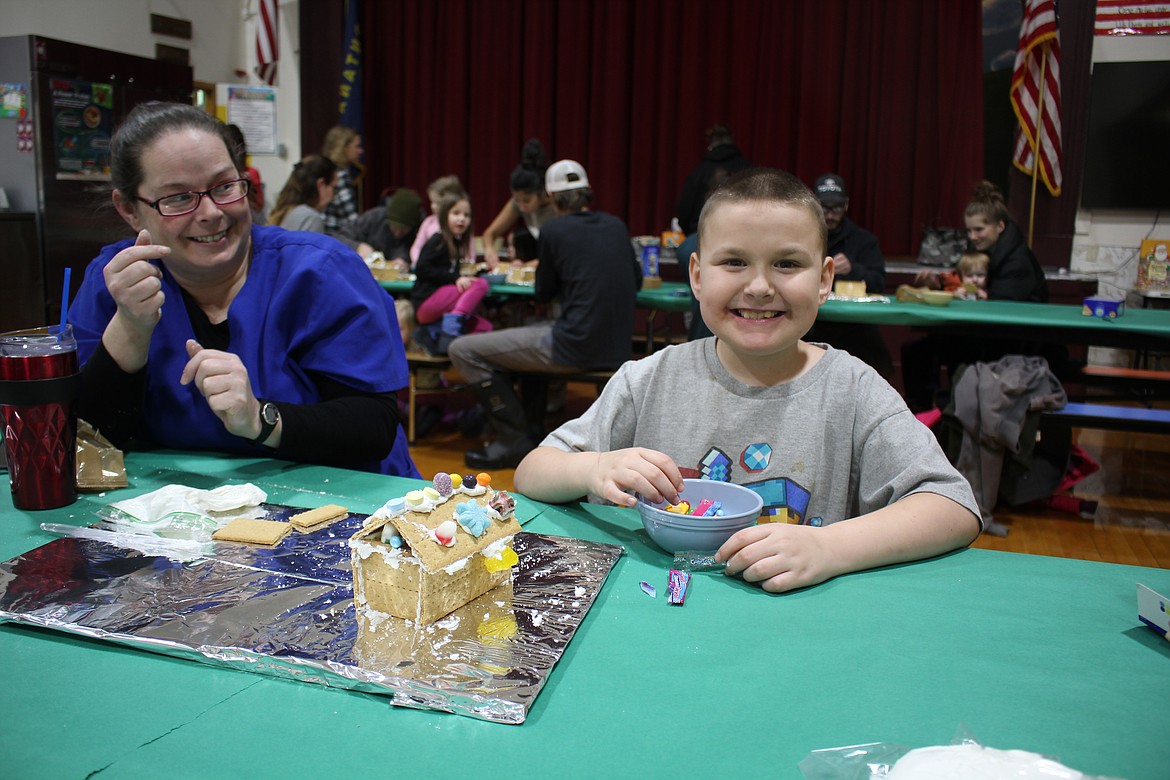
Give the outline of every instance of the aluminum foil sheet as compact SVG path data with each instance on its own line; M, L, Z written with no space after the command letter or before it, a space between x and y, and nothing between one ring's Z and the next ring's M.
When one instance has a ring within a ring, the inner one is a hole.
M204 558L167 554L156 545L127 545L77 536L57 539L0 565L0 619L59 630L214 665L389 696L394 705L444 711L501 723L520 724L597 596L624 548L576 539L521 532L513 542L519 558L512 582L494 589L430 626L421 626L380 613L354 610L348 540L367 516L351 513L347 518L306 534L295 530L273 549L226 542L208 542ZM265 504L268 519L284 519L301 509Z

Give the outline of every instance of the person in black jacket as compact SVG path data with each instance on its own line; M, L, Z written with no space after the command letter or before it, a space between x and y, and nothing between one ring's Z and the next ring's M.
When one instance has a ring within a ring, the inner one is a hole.
M993 183L981 180L976 186L964 214L970 248L988 254L988 299L1040 302L1048 302L1048 292L1044 272L1015 222L1011 220L1003 195ZM903 376L906 400L913 412L928 409L937 403L939 390L942 386L940 371L944 365L950 378L960 365L995 361L1009 354L1038 355L1045 357L1053 371L1060 377L1068 371L1068 354L1065 346L1015 340L953 335L944 338L931 335L902 345Z
M821 204L828 230L827 254L834 260L834 280L863 281L866 286L866 293L879 296L885 292L886 267L878 238L848 218L849 195L845 180L836 173L821 175L815 182L813 190ZM853 354L874 368L888 381L893 374L893 362L877 325L820 321L815 324L808 337L812 341L824 342Z
M1025 242L1021 231L1010 218L1002 194L995 185L988 181L982 181L976 187L972 199L966 207L964 217L969 241L973 249L989 254L990 259L988 274L988 298L994 300L1007 300L1048 302L1048 293L1044 273L1035 256Z
M700 163L690 173L685 183L676 208L676 215L682 232L688 236L697 232L699 216L708 194L719 184L735 172L752 167L752 163L745 159L734 141L730 131L724 124L717 124L707 131L707 152Z
M586 370L615 369L634 356L632 346L637 292L643 281L625 223L615 216L589 208L594 195L584 167L572 160L559 160L546 170L545 187L559 216L543 225L540 232L534 294L536 302L559 301L558 318L513 328L459 336L450 343L448 357L473 390L498 437L484 448L465 452L464 460L469 467L481 470L515 467L542 439L549 377ZM518 379L522 388L518 395L514 387Z

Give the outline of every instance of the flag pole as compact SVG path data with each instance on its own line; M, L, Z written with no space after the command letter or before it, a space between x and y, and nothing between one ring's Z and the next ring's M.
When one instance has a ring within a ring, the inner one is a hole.
M1043 124L1044 112L1044 102L1046 82L1046 69L1050 44L1045 40L1042 44L1041 59L1041 69L1036 120L1036 124L1032 139L1032 145L1033 165L1029 214L1028 237L1028 245L1030 249L1033 245L1034 221L1036 202L1038 171L1040 167L1039 144Z

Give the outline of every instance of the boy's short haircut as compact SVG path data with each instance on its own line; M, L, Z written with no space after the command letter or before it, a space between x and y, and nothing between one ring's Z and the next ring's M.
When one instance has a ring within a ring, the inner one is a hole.
M559 211L567 213L582 210L591 204L593 197L593 192L591 188L580 188L554 193L550 193L550 197Z
M800 179L788 172L776 169L756 167L743 170L732 175L710 193L701 211L697 228L696 252L701 253L702 236L709 216L721 205L728 203L751 202L766 202L789 205L807 210L817 223L822 256L827 248L828 233L823 210L819 201L813 193Z
M961 276L971 275L973 273L980 272L986 274L988 270L990 259L986 253L975 251L962 252L956 268L958 272Z

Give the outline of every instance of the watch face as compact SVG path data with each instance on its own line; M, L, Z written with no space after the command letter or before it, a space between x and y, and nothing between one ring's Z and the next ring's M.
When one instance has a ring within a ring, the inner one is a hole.
M262 408L261 412L261 416L264 422L270 425L275 425L279 420L279 412L273 403L265 403Z

